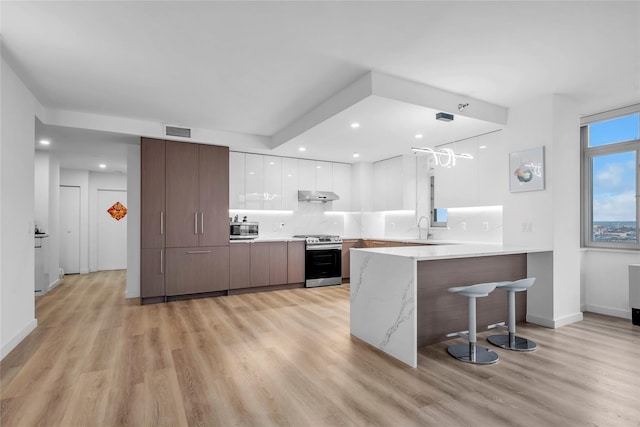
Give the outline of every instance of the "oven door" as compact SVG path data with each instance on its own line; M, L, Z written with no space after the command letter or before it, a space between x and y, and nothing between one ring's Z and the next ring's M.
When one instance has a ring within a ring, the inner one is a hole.
M340 284L342 283L341 271L341 245L320 245L314 246L308 245L306 249L305 274L306 282L306 287L313 287Z

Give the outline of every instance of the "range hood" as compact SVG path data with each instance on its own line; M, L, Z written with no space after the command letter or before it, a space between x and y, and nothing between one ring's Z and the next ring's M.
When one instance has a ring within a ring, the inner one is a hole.
M333 192L321 191L310 191L298 190L298 201L315 202L326 202L330 201L339 200L339 196Z

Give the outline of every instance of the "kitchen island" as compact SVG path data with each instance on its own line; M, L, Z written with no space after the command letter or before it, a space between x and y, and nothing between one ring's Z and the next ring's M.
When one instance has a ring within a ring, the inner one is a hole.
M550 250L511 247L495 244L432 245L358 249L351 249L350 322L351 334L390 355L413 367L417 367L417 348L423 346L446 340L446 334L467 329L467 299L448 292L447 288L485 282L515 280L526 277L537 277L536 284L526 293L519 293L517 300L518 321L534 322L544 312L546 296L551 288L552 254ZM489 297L479 299L477 311L478 327L479 332L489 324L507 320L507 293L497 289Z

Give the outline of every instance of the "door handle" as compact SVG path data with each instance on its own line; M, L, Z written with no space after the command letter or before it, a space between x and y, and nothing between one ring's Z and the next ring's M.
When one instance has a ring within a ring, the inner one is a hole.
M160 213L160 235L164 235L164 213L162 210Z
M211 250L202 250L200 251L187 251L184 253L189 254L206 254L211 253Z
M163 267L163 251L161 248L160 253L160 274L164 274Z
M197 213L198 212L194 213L194 234L198 234L198 227L197 223L198 223L197 217Z
M201 212L201 234L204 234L204 212Z

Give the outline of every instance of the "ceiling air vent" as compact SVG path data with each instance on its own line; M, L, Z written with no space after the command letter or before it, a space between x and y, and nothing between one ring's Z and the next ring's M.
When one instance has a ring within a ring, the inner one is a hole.
M189 128L179 127L175 126L165 125L165 135L168 136L178 137L185 138L191 138L191 129Z

